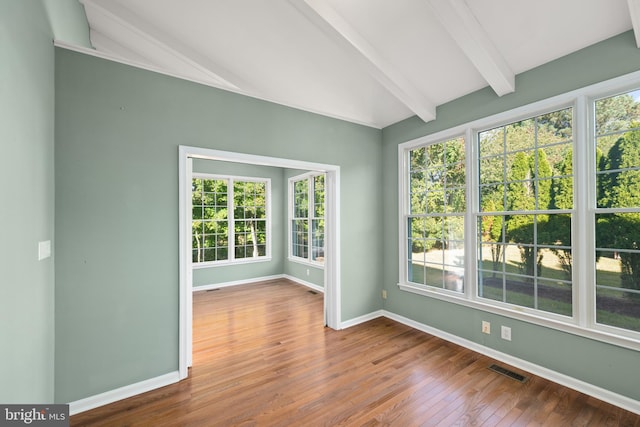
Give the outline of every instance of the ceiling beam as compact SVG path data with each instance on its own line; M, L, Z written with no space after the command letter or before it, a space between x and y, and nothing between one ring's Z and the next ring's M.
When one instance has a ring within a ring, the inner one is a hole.
M116 44L119 32L124 31L134 36L138 43L138 49L131 43L128 48L135 53L150 60L160 61L164 62L165 67L174 61L178 61L184 69L190 69L199 75L209 79L214 86L232 90L239 93L247 93L252 91L252 87L246 82L217 63L182 44L163 33L144 20L116 2L106 2L98 0L80 0L88 13L97 14L115 34L110 35L106 28L101 28L100 35L113 40ZM151 57L151 51L155 52L155 58Z
M632 23L635 36L636 42L637 47L640 48L640 0L627 0L628 7L630 16Z
M347 49L363 66L370 74L394 96L425 122L434 120L436 116L436 105L422 95L419 90L377 52L374 47L361 36L345 19L323 0L289 0L291 4L306 16L312 23L320 28L335 41Z
M436 16L461 49L498 96L504 95L515 91L515 76L506 61L493 43L464 0L427 0Z

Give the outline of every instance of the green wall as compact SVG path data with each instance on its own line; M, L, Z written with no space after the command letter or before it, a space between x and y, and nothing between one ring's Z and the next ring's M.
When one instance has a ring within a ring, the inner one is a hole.
M40 1L0 1L0 114L2 121L0 128L0 341L0 403L46 403L54 401L54 266L53 257L38 262L38 241L54 240L54 169L54 50L51 31L45 10Z
M193 268L193 286L196 287L229 282L240 281L256 278L283 274L283 258L285 252L283 234L283 228L286 224L283 208L282 198L286 198L286 184L283 178L283 169L279 168L260 166L229 162L225 162L197 159L193 159L193 172L240 176L245 177L271 178L271 233L272 261L203 268Z
M62 49L56 49L56 131L55 160L56 182L56 372L55 397L58 402L73 401L178 370L178 144L337 165L341 170L341 292L343 321L380 309L382 208L380 197L381 131L304 112Z
M46 10L54 37L57 40L77 46L92 48L90 40L89 26L86 17L85 11L83 6L79 0L42 0Z
M383 129L383 183L384 229L383 241L391 243L384 246L384 287L389 292L384 308L389 311L500 351L640 401L640 370L638 366L640 356L637 352L532 324L503 317L399 290L397 286L398 276L398 144L416 138L565 92L640 69L640 52L635 45L634 33L628 32L517 76L515 93L499 98L488 88L438 107L436 121L425 123L415 117ZM490 320L494 328L503 324L512 328L513 341L509 342L499 339L495 332L489 336L480 333L481 320Z

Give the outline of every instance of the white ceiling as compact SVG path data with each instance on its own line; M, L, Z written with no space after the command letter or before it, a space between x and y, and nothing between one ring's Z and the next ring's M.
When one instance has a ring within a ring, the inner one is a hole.
M209 85L309 111L381 128L415 115L426 121L435 119L436 106L488 86L501 96L515 91L515 75L633 28L636 22L640 23L640 0L274 0L80 0L85 8L91 32L91 41L97 51L120 60Z

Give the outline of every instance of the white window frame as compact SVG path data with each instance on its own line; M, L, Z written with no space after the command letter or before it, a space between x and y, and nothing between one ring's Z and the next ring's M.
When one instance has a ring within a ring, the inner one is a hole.
M398 150L399 209L398 214L399 281L398 286L402 290L496 314L640 351L640 332L633 331L596 323L595 284L595 143L595 100L625 93L640 88L640 71L629 74L483 118L442 131L400 144ZM573 141L574 207L572 211L573 289L573 316L569 317L502 303L478 297L477 252L477 217L479 213L478 192L478 132L559 110L573 106ZM467 188L467 211L465 217L465 284L463 294L454 293L441 289L409 283L407 279L407 263L408 257L406 215L408 211L408 153L411 149L460 136L465 134L466 161L468 171Z
M271 249L271 236L272 232L271 227L271 178L237 176L233 175L225 175L202 173L192 173L192 179L226 180L228 184L227 203L228 214L227 219L229 233L228 240L229 244L228 249L228 259L224 260L200 262L202 263L192 262L192 268L197 269L222 266L263 262L267 262L272 260ZM250 182L265 183L266 193L265 197L266 201L266 255L257 257L235 258L234 212L234 193L233 182ZM191 225L193 222L193 214L191 214Z
M314 206L315 198L314 186L312 185L314 178L326 174L315 172L310 172L288 178L288 241L287 245L288 249L288 259L289 261L320 268L324 268L324 261L317 261L312 259L313 244L312 235L312 220L319 219L311 213L315 212ZM309 221L307 244L308 254L307 258L300 257L293 254L293 231L292 222L294 218L295 202L295 191L294 184L303 180L308 180L308 214L306 219ZM326 175L325 180L326 183Z
M467 226L468 216L466 212L468 208L468 203L466 204L467 208L464 212L426 212L423 214L411 214L411 200L406 197L404 208L403 218L405 230L404 234L405 240L402 246L404 250L405 262L403 268L405 282L413 285L426 287L440 293L454 295L460 295L465 293L466 285L464 285L462 290L450 289L445 286L443 277L443 287L439 287L428 285L421 285L414 282L409 282L407 274L409 251L407 243L407 238L409 234L408 225L408 218L420 216L425 217L445 218L453 216L462 216L464 219L464 235L467 236ZM456 134L449 137L431 141L427 143L419 144L406 149L405 151L407 170L408 170L410 159L409 160L411 150L422 147L428 147L434 145L448 142L459 139L464 139L465 143L465 169L468 170L466 139L464 134ZM410 195L410 180L407 173L405 173L405 181L406 189L404 194ZM468 184L468 177L465 177L465 197L469 195ZM464 259L467 260L467 245L464 246ZM442 264L443 271L447 264ZM466 278L463 282L466 284Z

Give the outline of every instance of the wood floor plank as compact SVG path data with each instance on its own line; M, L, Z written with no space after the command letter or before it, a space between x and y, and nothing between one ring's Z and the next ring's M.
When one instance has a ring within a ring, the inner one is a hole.
M323 296L285 279L194 293L194 318L193 365L189 378L178 383L70 417L72 426L413 426L615 426L640 426L640 416L535 376L513 369L530 378L523 384L487 369L495 360L385 318L379 318L338 332L323 326Z

